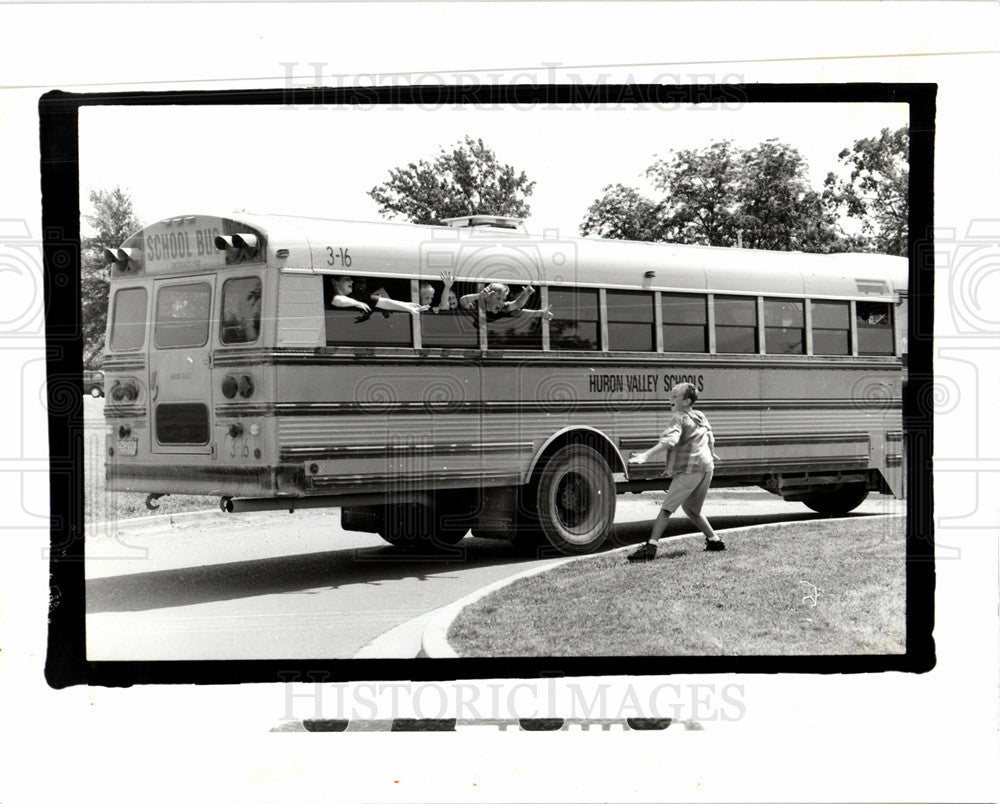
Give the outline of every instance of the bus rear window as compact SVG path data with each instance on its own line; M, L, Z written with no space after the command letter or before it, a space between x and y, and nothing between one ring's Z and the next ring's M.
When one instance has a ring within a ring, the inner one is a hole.
M141 287L118 290L114 297L111 334L111 350L116 351L128 351L141 349L145 342L147 295L146 289Z
M155 418L156 436L158 443L165 445L199 445L208 443L210 434L208 407L201 403L172 403L157 405Z
M222 301L221 342L225 344L241 344L254 342L259 338L261 317L261 280L257 277L244 277L226 280L222 292Z
M192 283L161 287L157 294L154 342L158 348L171 348L203 346L208 338L210 315L211 287L209 283Z

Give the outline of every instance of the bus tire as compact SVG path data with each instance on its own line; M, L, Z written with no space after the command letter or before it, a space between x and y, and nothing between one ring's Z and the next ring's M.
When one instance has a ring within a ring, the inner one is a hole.
M513 534L510 539L512 546L520 554L539 554L539 549L544 546L551 550L545 535L542 531L535 508L535 501L537 497L537 488L528 486L519 488L517 498L517 508L515 513Z
M613 526L616 503L616 490L611 470L602 456L592 448L579 444L571 444L560 449L548 460L539 478L537 489L536 507L539 525L544 536L553 547L565 554L585 554L597 550L609 535Z
M380 536L391 545L403 549L409 549L427 540L429 533L429 511L427 507L418 503L402 503L386 506L380 522L378 531Z
M802 502L809 508L818 513L829 516L842 516L855 509L868 497L868 489L863 485L857 484L833 490L815 492L803 498Z
M468 524L439 514L430 506L419 503L402 503L386 507L378 531L380 536L390 544L401 549L412 550L440 547L453 546L462 540L469 530Z
M444 546L453 546L465 538L469 531L472 523L470 497L467 493L453 491L437 492L434 498L434 507L432 523L433 527L431 541Z

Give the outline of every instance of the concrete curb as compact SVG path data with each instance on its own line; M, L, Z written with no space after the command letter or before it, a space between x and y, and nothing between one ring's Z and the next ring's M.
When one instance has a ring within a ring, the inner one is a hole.
M124 528L136 528L155 531L162 529L168 530L176 524L180 524L191 520L206 519L234 518L241 515L225 513L217 507L206 509L165 514L126 518L114 520L106 520L84 523L84 529L92 532L105 531L111 531ZM328 514L332 509L309 508L295 511L296 515L317 515ZM274 511L256 512L264 514L288 515L287 510L279 509Z
M460 654L455 651L446 638L451 625L464 608L494 592L524 578L530 577L569 563L634 549L635 545L627 545L622 547L600 553L569 557L538 566L488 585L446 606L424 615L418 619L427 619L421 642L421 656L428 658L460 658ZM800 520L792 522L771 523L719 530L719 534L749 531L802 524ZM673 543L682 539L703 538L701 532L670 537L662 543ZM867 515L865 519L904 517L905 513ZM806 520L810 522L833 522L841 519Z

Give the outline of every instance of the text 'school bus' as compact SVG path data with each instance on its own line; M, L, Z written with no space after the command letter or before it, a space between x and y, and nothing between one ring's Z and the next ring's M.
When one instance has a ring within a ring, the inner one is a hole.
M860 504L870 489L903 497L901 392L905 369L907 263L902 258L852 254L824 255L527 235L517 220L475 215L434 227L240 214L227 218L196 215L166 219L145 228L106 255L113 266L105 359L108 488L117 491L219 495L226 511L340 506L344 528L380 533L388 542L453 544L467 534L524 541L543 538L566 554L594 551L611 532L617 492L665 487L662 462L628 470L628 454L652 446L671 417L668 392L676 382L693 382L717 435L717 485L754 484L823 513L843 514ZM507 283L511 300L532 285L524 310L507 315L453 306L491 281ZM421 314L382 309L380 297L415 303L422 299L432 307ZM338 291L369 306L333 306ZM453 294L443 295L443 273L454 278ZM549 305L554 318L530 314Z

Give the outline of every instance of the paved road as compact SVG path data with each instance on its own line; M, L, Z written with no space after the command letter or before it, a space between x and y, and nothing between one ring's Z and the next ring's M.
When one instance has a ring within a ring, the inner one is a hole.
M556 558L539 559L516 554L508 543L467 537L451 554L424 557L402 554L375 535L341 531L338 510L225 515L218 512L178 515L90 528L87 533L86 594L88 660L326 659L348 658L381 635L495 581ZM706 512L718 529L811 517L812 513L756 489L713 491ZM645 537L662 493L620 496L612 546L637 542ZM887 513L901 511L903 504L874 495L858 512ZM417 652L412 637L396 643L399 658L412 658ZM692 530L680 515L672 521L668 534L677 535Z

